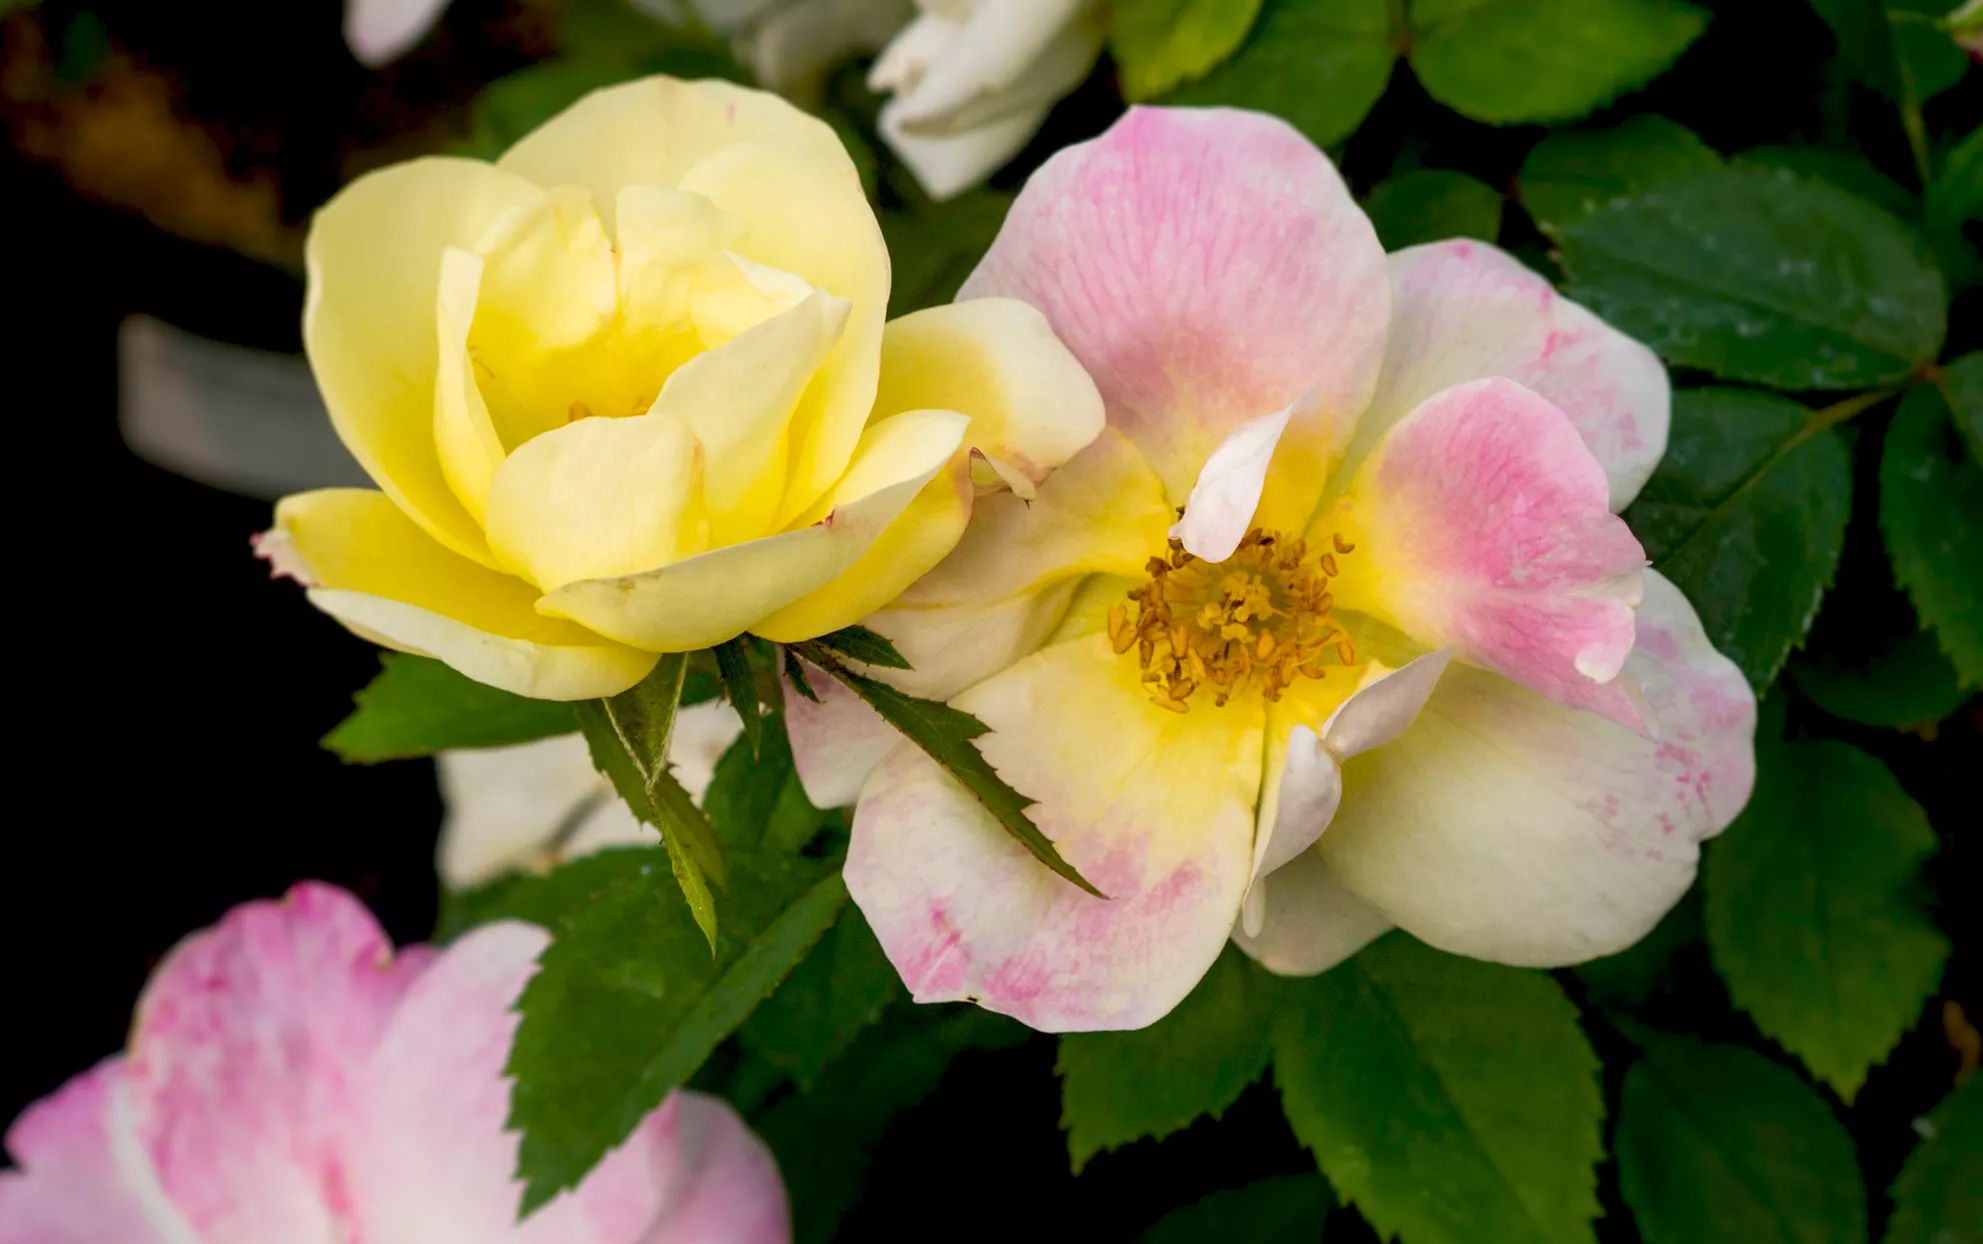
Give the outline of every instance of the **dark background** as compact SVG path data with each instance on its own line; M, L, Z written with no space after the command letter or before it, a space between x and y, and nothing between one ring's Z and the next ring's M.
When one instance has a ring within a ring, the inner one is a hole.
M440 807L429 763L345 767L316 745L376 668L375 652L308 607L292 584L271 582L247 541L270 522L270 506L197 485L138 461L116 432L116 327L136 311L209 336L268 349L297 351L303 285L293 272L169 236L130 211L89 202L9 145L0 154L0 220L7 294L4 369L12 523L11 707L15 801L0 885L0 1122L121 1044L133 1002L149 970L177 939L246 899L278 895L298 878L328 879L364 897L398 942L425 939L437 912L432 857ZM1066 1171L1051 1041L1044 1037L1010 1052L965 1054L934 1100L898 1121L876 1156L869 1198L848 1222L850 1238L928 1227L928 1204L960 1239L1026 1230L1122 1239L1168 1205L1264 1175L1312 1168L1283 1123L1269 1087L1256 1085L1222 1121L1203 1121L1176 1139L1098 1158L1078 1182ZM283 219L296 226L334 189L353 149L390 141L400 115L429 116L520 61L516 43L479 37L509 17L498 0L459 0L441 37L384 77L362 71L343 50L336 2L171 4L108 0L88 6L114 40L177 78L187 123L210 127L233 161L275 171ZM1658 109L1727 151L1847 124L1823 111L1828 36L1804 3L1724 3L1709 34L1628 110ZM1945 836L1928 876L1939 923L1956 942L1943 991L1983 1018L1983 866L1973 827L1980 713L1974 700L1934 741L1793 715L1793 727L1849 738L1887 761ZM1538 131L1479 127L1436 107L1402 75L1343 156L1353 183L1366 190L1411 142L1426 164L1459 168L1505 187ZM1909 1121L1944 1091L1955 1066L1935 1002L1848 1112L1872 1189L1885 1188L1912 1142ZM1116 102L1106 63L1001 182L1014 185L1045 152L1106 126ZM1675 1027L1754 1033L1729 1010L1706 964L1682 965ZM1890 590L1863 505L1836 596ZM1952 310L1950 355L1979 343L1975 291ZM1864 145L1892 177L1911 183L1905 148L1882 134ZM75 6L49 3L43 20L57 27ZM1983 112L1975 96L1940 106Z

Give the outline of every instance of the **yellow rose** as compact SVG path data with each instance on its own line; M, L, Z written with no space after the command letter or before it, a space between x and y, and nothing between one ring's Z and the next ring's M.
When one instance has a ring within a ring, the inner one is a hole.
M392 648L436 657L475 680L539 699L582 699L619 693L642 678L661 653L708 647L747 632L790 643L850 625L895 596L956 545L976 493L1009 486L1024 493L1097 435L1104 419L1097 390L1036 310L1006 298L936 307L884 325L890 261L852 163L829 127L767 92L656 77L594 93L525 138L494 164L451 158L420 159L359 178L318 213L307 244L306 350L339 435L383 491L333 488L285 498L259 550L353 632Z

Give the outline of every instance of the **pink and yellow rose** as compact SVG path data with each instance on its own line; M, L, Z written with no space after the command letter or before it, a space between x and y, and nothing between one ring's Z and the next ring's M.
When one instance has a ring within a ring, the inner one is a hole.
M795 753L815 800L858 803L846 876L852 892L916 998L973 1000L1047 1030L1137 1027L1161 1017L1194 986L1230 938L1273 971L1317 973L1396 925L1442 949L1511 964L1562 965L1620 950L1646 932L1693 880L1700 842L1728 825L1753 783L1754 697L1737 669L1712 649L1684 596L1655 572L1619 514L1655 468L1668 436L1669 384L1658 360L1492 245L1457 239L1387 255L1325 155L1281 121L1245 112L1136 109L1099 139L1058 153L1031 179L957 305L1003 296L1037 306L1101 388L1109 427L1025 500L987 497L951 556L869 621L914 664L902 687L956 704L992 727L980 745L1062 854L1109 897L1092 897L1038 865L951 777L840 691L815 708L792 697Z

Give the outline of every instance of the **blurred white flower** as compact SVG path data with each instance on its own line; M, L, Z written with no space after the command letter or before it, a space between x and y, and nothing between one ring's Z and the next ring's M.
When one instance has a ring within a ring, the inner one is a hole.
M921 15L899 33L873 66L868 83L874 90L893 94L879 116L881 135L935 199L947 199L980 182L1023 148L1056 103L1085 79L1098 57L1105 37L1094 0L916 0Z
M439 872L446 885L456 889L477 885L509 872L538 871L609 846L651 844L658 840L654 830L641 825L593 766L582 735L570 734L511 747L444 752L437 757L445 810L438 855ZM742 723L727 702L715 701L683 708L677 716L669 752L675 776L700 805L719 759L741 732Z
M915 15L913 0L633 0L638 8L664 20L680 22L688 11L711 30L729 39L738 58L760 85L803 102L812 102L820 91L826 71L847 59L878 51Z
M399 57L419 42L438 20L449 0L346 0L344 22L345 39L355 57L367 67L379 67Z

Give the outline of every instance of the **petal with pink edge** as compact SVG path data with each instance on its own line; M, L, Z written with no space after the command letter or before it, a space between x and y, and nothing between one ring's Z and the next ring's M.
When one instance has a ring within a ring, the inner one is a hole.
M754 1244L788 1239L783 1192L769 1155L727 1107L677 1094L651 1115L577 1187L517 1224L521 1185L513 1178L519 1137L505 1128L510 1092L502 1071L518 1018L511 1009L548 938L534 926L506 922L477 929L456 942L412 985L354 1092L358 1123L351 1138L346 1177L366 1244L641 1244L688 1238L713 1244ZM686 1221L702 1234L673 1234Z
M1670 384L1664 368L1652 351L1558 294L1548 281L1493 245L1466 239L1454 239L1400 250L1389 257L1394 314L1380 384L1356 436L1359 447L1374 446L1390 426L1440 390L1472 380L1501 376L1536 391L1564 412L1606 473L1610 508L1619 512L1635 497L1665 452L1670 418Z
M198 1244L177 1214L158 1196L147 1171L128 1169L131 1153L120 1154L113 1134L115 1101L122 1088L123 1060L113 1056L22 1112L6 1133L5 1149L18 1169L0 1171L0 1244Z
M1392 927L1391 921L1356 895L1331 874L1320 854L1311 848L1260 882L1264 920L1257 933L1235 928L1232 940L1247 954L1272 972L1282 975L1315 975L1346 960Z
M1661 735L1656 743L1591 714L1568 709L1493 673L1456 665L1449 669L1416 722L1397 740L1345 765L1343 805L1316 848L1333 876L1384 915L1431 945L1473 957L1530 967L1573 963L1621 950L1646 933L1693 881L1701 841L1721 831L1744 805L1754 780L1755 698L1737 667L1713 650L1686 598L1664 578L1648 571L1636 645L1624 673L1640 687Z
M1097 899L1050 872L1005 832L964 788L913 747L901 746L876 767L861 793L846 870L849 888L914 997L921 1001L970 1000L1048 1032L1141 1027L1167 1014L1204 975L1231 931L1248 877L1254 803L1259 783L1262 716L1256 703L1216 712L1169 713L1149 702L1134 661L1117 656L1102 635L1045 648L954 701L992 728L979 742L988 760L1017 790L1038 800L1029 813L1062 854L1111 899Z
M1234 428L1300 402L1302 415L1287 429L1262 513L1266 525L1300 527L1312 508L1327 470L1375 388L1390 311L1390 282L1375 232L1325 155L1285 122L1259 113L1136 107L1098 139L1062 150L1031 177L960 298L1007 294L1038 306L1098 384L1112 425L1127 433L1156 469L1174 503L1185 499L1207 458Z
M1646 556L1624 522L1610 512L1605 474L1567 418L1545 399L1515 382L1496 378L1457 385L1432 396L1390 430L1327 517L1327 525L1356 545L1333 586L1339 606L1375 616L1424 643L1456 646L1461 659L1510 678L1563 703L1593 709L1636 729L1643 723L1626 689L1612 684L1630 651Z
M233 910L217 926L182 941L155 973L140 1002L126 1065L129 1116L136 1144L155 1170L159 1187L204 1244L331 1244L344 1239L345 1205L336 1194L345 1130L353 1116L352 1071L372 1055L399 1001L427 962L425 956L395 957L390 943L361 903L338 889L314 884L297 886L283 901L251 903Z

